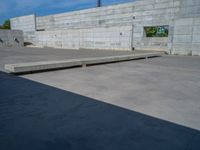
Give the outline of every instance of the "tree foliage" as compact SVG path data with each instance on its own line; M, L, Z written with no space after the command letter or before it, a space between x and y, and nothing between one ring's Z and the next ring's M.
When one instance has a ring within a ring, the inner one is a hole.
M168 26L153 26L149 27L146 27L144 28L146 33L146 36L149 37L168 37Z
M3 23L4 24L0 26L0 29L11 29L10 24L10 20L7 20Z

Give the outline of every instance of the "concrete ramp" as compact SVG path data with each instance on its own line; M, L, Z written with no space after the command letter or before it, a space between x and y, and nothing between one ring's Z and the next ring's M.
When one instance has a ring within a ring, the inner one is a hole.
M139 59L144 59L154 57L159 57L163 55L164 54L160 52L156 52L154 53L150 53L131 55L112 56L106 57L101 57L89 58L71 59L59 61L49 61L37 62L23 63L9 64L5 64L5 70L10 73L18 74L29 73L35 72L44 71L54 70L67 68L74 67L82 66L93 65L101 64L118 62L125 61L129 61Z

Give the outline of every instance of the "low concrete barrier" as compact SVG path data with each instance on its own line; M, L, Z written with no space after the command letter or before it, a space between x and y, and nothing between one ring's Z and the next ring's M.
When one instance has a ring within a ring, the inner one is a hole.
M28 73L41 71L54 70L67 68L71 67L82 66L93 65L100 64L117 62L124 61L128 61L138 59L142 59L154 57L159 57L163 55L163 53L159 53L155 52L157 53L149 53L133 55L125 55L117 56L101 57L89 58L73 59L58 61L51 61L35 62L25 63L9 64L5 64L5 70L10 73L20 74L21 73Z

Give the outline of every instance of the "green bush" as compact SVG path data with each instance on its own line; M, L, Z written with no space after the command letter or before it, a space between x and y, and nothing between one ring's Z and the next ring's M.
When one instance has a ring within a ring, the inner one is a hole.
M0 26L0 29L11 29L10 24L10 20L6 20L3 24L4 25Z
M145 32L147 37L168 37L168 26L153 26L149 27L144 27Z

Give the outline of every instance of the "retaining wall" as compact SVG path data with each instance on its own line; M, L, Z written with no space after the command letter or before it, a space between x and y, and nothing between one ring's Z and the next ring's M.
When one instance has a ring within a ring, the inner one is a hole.
M0 28L0 47L23 47L24 45L23 32L18 30L1 30Z
M194 47L198 46L198 42L193 40L198 40L198 33L196 33L198 26L194 23L184 27L180 27L179 22L184 19L189 21L192 20L199 23L200 11L200 0L195 0L137 0L137 1L129 3L109 6L76 11L65 13L39 17L34 15L20 18L21 17L11 19L12 28L22 29L24 32L26 41L30 41L37 45L49 46L55 47L72 48L76 49L83 48L101 49L132 50L132 48L146 50L161 50L173 53L188 54L188 52L192 54L199 54L199 50ZM145 26L161 26L164 25L169 25L169 36L162 38L147 38L144 29ZM192 28L192 32L184 34L180 32L185 32L192 26L197 26L197 27ZM186 38L192 34L192 40L189 41L184 42L183 38ZM29 22L28 29L24 29L23 25ZM182 49L182 46L189 44L192 46ZM178 36L181 34L185 35L185 37ZM60 38L52 37L53 35ZM74 44L75 40L78 43ZM113 29L113 32L109 31ZM180 30L184 28L184 31ZM127 37L123 37L124 34Z
M38 45L48 47L68 48L71 49L101 49L122 50L131 50L131 46L132 26L121 26L117 27L103 27L99 28L81 29L55 30L57 31L42 31L36 32L35 36L37 41L35 41Z

